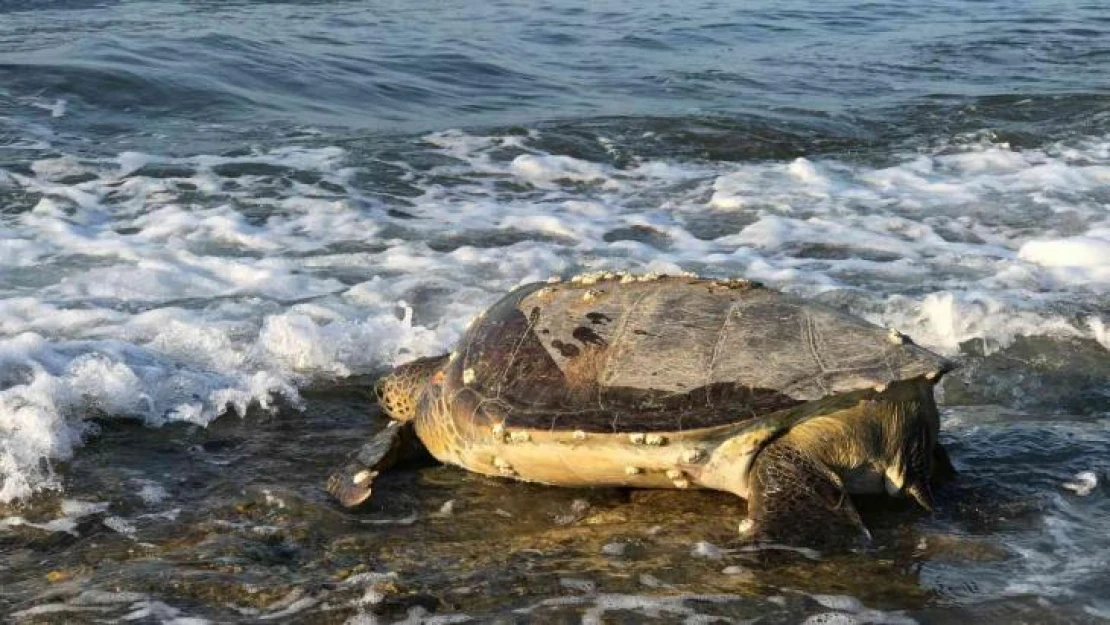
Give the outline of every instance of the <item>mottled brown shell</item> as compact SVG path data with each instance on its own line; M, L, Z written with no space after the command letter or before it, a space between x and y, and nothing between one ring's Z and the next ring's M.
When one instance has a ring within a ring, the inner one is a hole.
M691 278L664 278L649 280L605 280L582 283L533 284L518 288L493 306L469 328L444 372L455 397L475 410L474 418L496 421L512 427L601 432L649 432L686 430L741 422L830 395L880 388L891 382L946 372L952 364L899 335L832 308L800 299L741 280L719 281Z

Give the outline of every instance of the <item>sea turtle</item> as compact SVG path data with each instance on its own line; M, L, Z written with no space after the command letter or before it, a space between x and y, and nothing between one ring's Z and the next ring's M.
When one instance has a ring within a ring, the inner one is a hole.
M707 488L730 492L748 500L748 515L739 528L750 539L796 544L824 544L833 538L869 536L847 494L884 493L907 496L931 510L931 477L951 466L937 441L939 424L932 388L953 363L913 343L908 337L827 306L788 295L747 280L605 273L525 285L511 292L473 321L453 353L402 364L376 385L377 400L393 422L352 455L329 479L328 490L344 507L355 507L369 497L374 477L393 463L405 439L416 437L436 459L487 475L571 487Z

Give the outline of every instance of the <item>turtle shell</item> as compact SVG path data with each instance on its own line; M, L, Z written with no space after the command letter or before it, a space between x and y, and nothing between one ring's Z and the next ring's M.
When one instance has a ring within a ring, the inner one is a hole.
M895 381L948 371L953 365L900 335L830 307L796 298L743 280L720 281L692 278L624 279L529 285L516 289L476 319L459 344L446 371L451 386L469 397L465 404L475 407L474 418L495 420L510 427L618 433L676 431L738 423L824 397L883 386Z

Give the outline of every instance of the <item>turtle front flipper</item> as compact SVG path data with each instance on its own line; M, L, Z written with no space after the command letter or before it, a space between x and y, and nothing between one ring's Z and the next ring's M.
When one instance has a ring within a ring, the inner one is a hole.
M788 435L763 448L754 460L750 476L750 494L748 502L748 518L740 527L745 537L756 542L767 542L834 550L862 546L870 542L870 534L862 522L840 479L835 472L791 443Z
M937 482L942 483L948 482L956 478L958 472L951 460L949 455L945 449L938 443L933 450L933 466L932 479Z
M342 465L332 473L327 482L327 491L345 508L353 508L365 502L371 496L373 480L378 474L392 466L398 459L407 440L414 437L412 424L392 421L365 444L350 455Z

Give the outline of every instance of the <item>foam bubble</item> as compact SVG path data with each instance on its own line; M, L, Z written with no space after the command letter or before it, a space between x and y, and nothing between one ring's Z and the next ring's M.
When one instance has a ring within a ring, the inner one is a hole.
M1108 324L1100 317L1092 317L1087 320L1087 324L1095 340L1105 347L1110 351L1110 324Z
M1092 493L1098 484L1098 477L1096 473L1092 471L1082 471L1075 476L1074 480L1062 483L1062 486L1080 496L1087 496Z
M267 613L255 617L259 620L267 620L282 619L297 614L314 606L320 602L320 598L309 595L301 588L296 588L282 598L266 607Z
M562 182L601 182L611 186L617 186L611 172L596 164L566 156L550 156L520 155L511 162L511 170L520 179L538 187L551 188Z
M1044 335L1098 339L1098 328L1102 328L1100 319L1092 317L1086 324L1076 323L1074 317L1054 314L1036 308L1028 309L1028 302L1020 304L986 291L939 291L920 297L893 296L889 298L881 312L864 314L873 322L900 330L911 336L917 342L947 354L958 354L960 344L971 339L982 339L987 353L1008 345L1019 335Z
M1085 288L1094 288L1104 292L1110 292L1110 228L1090 232L1086 235L1066 238L1028 241L1020 247L1019 258L1046 267L1048 272L1055 280Z
M890 612L868 608L857 598L845 595L835 595L813 594L808 596L823 607L828 608L832 611L813 614L803 622L808 625L844 625L867 624L915 625L917 621L904 615L900 612Z
M63 532L76 535L76 529L80 520L84 517L105 512L110 504L99 502L86 502L77 500L63 499L60 504L60 511L62 516L43 523L30 522L22 517L14 516L0 519L0 528L23 526L30 527L49 532Z
M13 613L12 617L19 619L51 614L118 614L118 620L126 622L138 621L162 623L168 625L206 625L211 622L203 618L184 615L182 610L137 592L119 592L94 589L85 589L63 601L36 605ZM56 598L65 589L42 596Z
M683 621L696 623L719 620L719 616L699 612L695 606L699 603L722 604L744 600L746 598L735 595L719 594L680 594L665 596L656 596L605 593L594 595L559 597L543 600L535 604L514 610L518 614L540 614L536 618L542 619L545 608L556 608L568 606L582 606L586 607L581 616L581 624L598 624L607 622L606 615L610 612L629 612L656 620L661 619L674 620L678 617L684 617Z
M1019 256L1023 259L1050 267L1101 267L1110 266L1110 237L1105 238L1098 236L1081 236L1052 240L1031 241L1022 245Z

